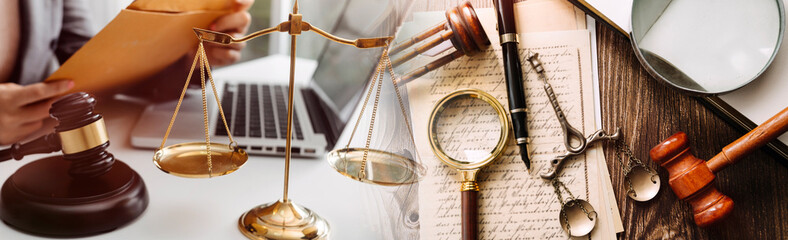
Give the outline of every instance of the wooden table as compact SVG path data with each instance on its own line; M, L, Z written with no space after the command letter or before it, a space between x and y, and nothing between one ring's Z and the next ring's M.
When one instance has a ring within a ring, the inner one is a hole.
M743 135L702 105L700 101L661 84L647 73L636 58L628 38L604 25L596 23L603 127L607 129L621 128L625 141L633 150L636 156L658 171L663 182L659 195L649 202L641 203L626 198L626 185L620 164L615 160L615 151L612 144L605 145L606 156L625 230L618 238L623 239L788 239L788 168L778 163L775 158L762 151L758 151L731 167L717 173L716 187L733 199L735 203L734 212L718 226L703 228L695 226L690 205L677 199L667 183L668 173L649 159L648 152L653 146L678 131L684 131L689 138L695 156L702 159L710 159L726 145ZM416 1L413 11L440 10L456 5L458 1L439 0L435 1ZM493 7L491 0L471 0L472 4L478 8Z
M603 126L609 130L617 126L622 128L627 144L632 147L637 156L658 170L663 181L663 188L656 198L644 204L629 200L625 195L625 182L620 165L614 158L615 152L612 145L606 146L606 155L618 204L620 208L625 228L622 239L788 239L788 188L785 183L788 179L788 169L777 162L775 158L762 151L758 151L734 165L716 174L716 185L718 189L733 199L735 206L733 213L719 225L703 229L695 226L689 204L678 200L666 184L668 177L667 172L649 159L648 150L677 131L684 131L688 136L694 155L701 159L709 159L716 154L726 145L743 135L702 105L700 101L659 83L640 65L627 38L597 22L598 53Z

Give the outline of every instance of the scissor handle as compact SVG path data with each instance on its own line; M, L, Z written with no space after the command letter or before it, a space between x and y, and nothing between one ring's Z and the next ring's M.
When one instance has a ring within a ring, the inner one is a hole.
M561 125L564 137L564 145L568 152L575 153L580 153L585 149L587 142L583 133L571 126L568 121L558 102L558 100L552 88L551 84L544 82L544 88L547 94L549 100ZM571 146L572 139L576 139L576 140L581 143L577 146Z

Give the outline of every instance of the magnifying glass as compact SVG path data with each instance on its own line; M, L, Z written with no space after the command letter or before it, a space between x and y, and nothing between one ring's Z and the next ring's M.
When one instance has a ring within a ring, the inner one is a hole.
M462 179L461 191L462 211L462 233L463 239L477 239L477 199L479 188L476 182L476 177L479 170L500 156L506 146L509 134L509 119L503 106L494 97L487 93L476 89L462 89L453 92L442 98L436 105L430 117L428 128L430 144L435 155L445 164L452 168L457 170Z
M650 74L668 85L692 94L714 94L728 92L739 88L752 81L765 71L776 55L783 36L784 28L784 12L782 0L634 0L631 21L632 31L630 35L632 45L639 60Z

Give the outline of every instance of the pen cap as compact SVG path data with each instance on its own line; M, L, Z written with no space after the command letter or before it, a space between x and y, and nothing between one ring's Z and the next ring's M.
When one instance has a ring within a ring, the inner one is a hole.
M500 34L511 33L516 33L516 28L513 9L513 0L494 0L495 8L498 21L498 31Z

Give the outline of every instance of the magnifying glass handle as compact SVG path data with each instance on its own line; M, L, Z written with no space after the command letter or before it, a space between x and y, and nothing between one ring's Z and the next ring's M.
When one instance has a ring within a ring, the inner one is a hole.
M462 222L462 240L476 240L478 235L477 221L478 211L478 207L477 203L478 197L478 185L474 182L463 182L463 188L461 192Z

